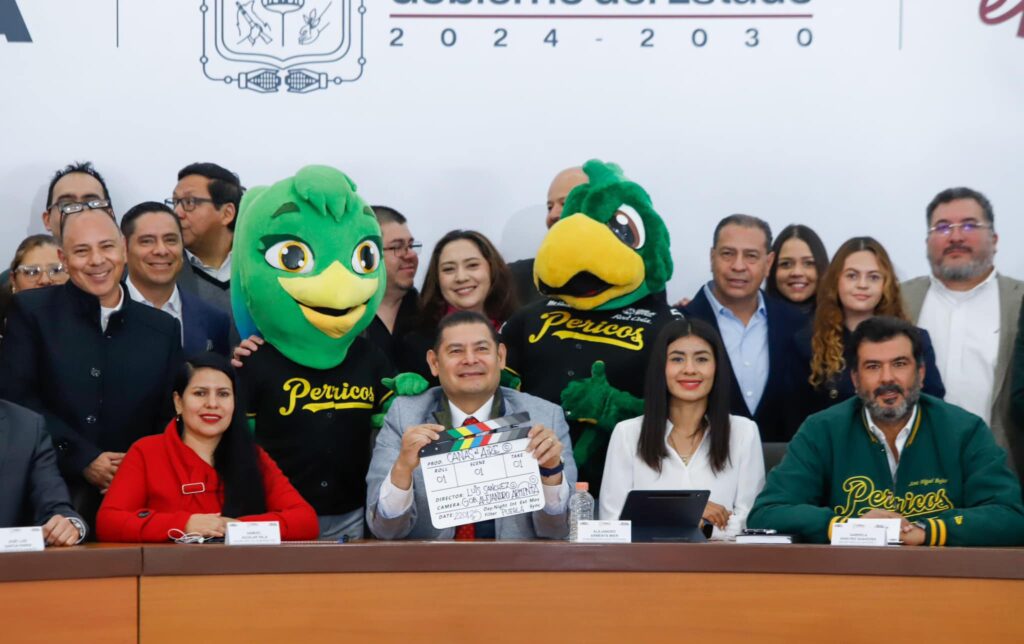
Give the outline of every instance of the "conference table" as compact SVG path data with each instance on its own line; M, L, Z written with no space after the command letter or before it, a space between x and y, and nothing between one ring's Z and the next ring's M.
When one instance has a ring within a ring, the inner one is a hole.
M96 642L335 642L679 642L683 641L830 642L1024 642L1024 549L871 548L804 545L670 544L573 544L561 542L395 542L361 541L344 544L318 543L238 547L215 544L99 545L0 555L0 641Z

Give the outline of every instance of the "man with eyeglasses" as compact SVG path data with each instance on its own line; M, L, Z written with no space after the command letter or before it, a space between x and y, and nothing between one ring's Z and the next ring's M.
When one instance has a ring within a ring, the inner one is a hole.
M383 256L387 277L386 290L375 317L365 331L365 336L380 348L388 357L392 364L398 364L398 353L401 339L414 325L418 304L418 290L413 286L419 259L418 254L422 247L421 243L415 241L408 227L406 217L393 208L378 205L372 207L382 232Z
M61 208L69 204L82 205L91 202L95 204L92 208L104 208L110 206L110 196L104 179L90 162L74 162L57 171L50 181L47 195L46 208L40 216L44 225L59 243L61 239L60 225L61 217ZM106 201L105 205L98 204Z
M946 391L945 400L978 415L990 426L998 443L1009 452L1011 464L1024 467L1024 445L1017 445L1018 430L1010 416L1011 380L1009 370L1024 290L1024 282L998 274L993 263L999 238L994 229L994 211L991 203L983 194L970 188L960 187L945 189L936 195L926 208L927 224L926 248L932 274L911 279L900 286L912 323L930 332L937 363Z
M42 414L75 508L88 523L92 523L102 495L109 486L128 447L141 436L159 432L173 414L171 395L174 377L183 359L179 324L173 317L130 299L121 283L126 262L124 240L107 201L103 204L72 202L61 205L59 226L62 242L59 257L71 278L64 285L18 293L8 314L5 340L0 350L0 396Z
M109 207L110 199L107 187L103 178L90 162L74 162L55 172L49 183L45 208L41 215L42 223L59 244L61 239L60 230L61 208L69 204L77 204L82 205L91 202L97 207ZM5 270L0 275L0 284L9 278L9 271Z
M173 209L181 221L187 260L191 269L180 273L179 284L184 290L196 293L204 300L226 313L231 314L230 290L231 256L236 219L244 189L241 185L238 175L223 167L213 163L193 163L179 171L177 184L170 199L165 200L165 204Z

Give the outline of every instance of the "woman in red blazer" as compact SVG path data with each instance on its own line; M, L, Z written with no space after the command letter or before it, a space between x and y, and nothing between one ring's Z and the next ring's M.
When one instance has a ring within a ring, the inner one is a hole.
M137 542L164 542L181 532L208 538L224 537L228 521L279 521L282 540L316 539L319 530L316 512L299 494L264 450L253 443L241 404L236 405L234 372L227 359L209 352L188 360L178 375L173 398L178 415L161 434L139 439L126 453L97 515L97 536L100 541Z

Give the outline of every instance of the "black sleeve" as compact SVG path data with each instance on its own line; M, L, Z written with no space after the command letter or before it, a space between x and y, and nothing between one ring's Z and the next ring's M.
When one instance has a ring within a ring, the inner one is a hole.
M7 326L3 344L0 348L0 397L42 414L45 419L46 432L61 445L62 468L69 473L81 473L102 451L59 417L48 410L39 392L44 383L40 367L44 340L30 316L19 306L19 299L15 297L7 319Z

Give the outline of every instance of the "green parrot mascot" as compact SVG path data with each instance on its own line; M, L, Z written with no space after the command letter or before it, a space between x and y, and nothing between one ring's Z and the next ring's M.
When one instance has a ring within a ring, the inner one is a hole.
M625 178L618 165L592 160L582 166L589 180L569 193L560 220L551 227L541 245L534 264L534 281L540 293L549 298L519 310L502 328L502 337L508 348L507 365L521 380L521 390L561 405L569 421L580 481L588 481L595 496L599 492L608 441L616 422L643 414L642 396L650 346L663 325L682 316L666 302L665 287L673 272L668 230L643 187Z
M272 186L250 188L242 200L233 246L232 307L241 337L261 335L266 344L247 359L239 373L256 441L265 449L321 518L321 537L361 536L366 474L371 453L372 415L381 413L391 394L393 369L382 352L360 334L372 320L385 290L386 275L381 258L381 232L373 211L356 192L356 185L341 171L325 166L308 166Z

